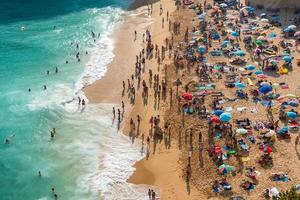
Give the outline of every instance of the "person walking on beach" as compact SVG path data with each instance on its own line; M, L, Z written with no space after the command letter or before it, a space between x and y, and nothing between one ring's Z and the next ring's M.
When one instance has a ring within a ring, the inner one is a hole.
M113 114L113 119L115 119L115 107L113 107L113 112L112 110Z
M136 41L137 37L137 31L135 29L134 34L134 41Z

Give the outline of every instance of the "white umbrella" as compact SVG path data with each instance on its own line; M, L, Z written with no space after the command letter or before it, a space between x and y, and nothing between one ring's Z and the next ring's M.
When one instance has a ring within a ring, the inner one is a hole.
M294 29L298 28L294 25L290 25L286 28L294 30Z
M280 196L279 195L279 192L277 188L275 187L271 188L269 191L269 195L271 198L276 197Z

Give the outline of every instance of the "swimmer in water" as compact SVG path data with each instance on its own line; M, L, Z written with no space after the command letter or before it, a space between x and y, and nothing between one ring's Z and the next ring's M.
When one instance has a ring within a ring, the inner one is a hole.
M58 73L58 67L55 68L55 73Z
M31 89L29 87L28 92L31 92Z
M68 64L68 61L66 61L66 64Z
M82 106L86 106L84 105L86 104L84 99L82 99Z
M38 176L41 177L42 176L41 171L38 171Z
M43 86L44 90L47 90L47 86L45 85Z
M49 69L48 71L47 69L47 75L51 74L50 73Z

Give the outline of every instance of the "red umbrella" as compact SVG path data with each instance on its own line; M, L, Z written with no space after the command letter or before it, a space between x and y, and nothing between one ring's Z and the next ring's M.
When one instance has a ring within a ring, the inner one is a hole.
M182 96L183 99L188 100L192 100L193 96L191 93L183 93Z
M218 116L212 116L211 119L212 122L216 123L220 123L220 120Z
M218 154L222 153L222 149L219 145L214 147L216 148L214 150L216 154Z
M265 153L269 154L273 151L272 150L269 146L264 145L262 148L259 149Z

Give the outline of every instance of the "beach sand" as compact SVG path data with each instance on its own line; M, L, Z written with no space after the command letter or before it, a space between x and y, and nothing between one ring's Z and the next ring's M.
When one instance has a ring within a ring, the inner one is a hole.
M154 97L151 89L149 99L149 103L145 108L141 98L137 98L134 106L130 105L127 98L121 98L122 84L123 79L127 83L127 79L134 73L135 63L135 57L145 45L141 40L141 35L147 28L153 34L153 43L161 46L164 42L165 38L170 36L167 23L163 29L161 25L161 18L166 16L166 11L169 11L171 20L175 21L179 21L183 24L182 33L187 24L190 29L195 25L191 19L196 17L195 13L191 10L182 8L177 12L173 0L162 0L153 4L154 11L151 17L147 17L147 7L142 7L137 10L131 11L129 16L125 17L125 21L118 27L113 36L115 39L115 57L112 63L108 66L108 70L105 76L90 86L86 87L84 91L91 103L97 103L101 102L112 103L119 105L123 99L126 108L125 117L122 123L122 132L127 136L130 128L129 123L131 118L135 120L137 115L141 115L140 134L148 135L150 116L161 115L162 121L167 120L174 124L180 124L181 117L176 114L176 106L171 107L167 102L161 103L160 109L154 109L153 101ZM214 180L222 178L216 172L214 164L206 153L203 158L204 162L204 167L194 164L192 166L193 173L191 183L188 189L184 175L188 152L184 148L181 152L177 147L177 141L173 141L171 149L166 150L162 144L158 146L155 155L151 154L148 160L144 159L133 165L137 169L127 182L135 184L150 185L158 186L161 200L172 199L185 200L214 199L228 199L228 196L217 196L211 192L211 187ZM300 173L297 169L299 161L293 145L279 141L276 145L278 153L274 154L274 159L276 164L272 172L287 169L292 180L289 184L285 184L275 185L280 189L288 189L291 184L296 184L299 179L296 175ZM271 171L258 168L264 175L260 178L260 182L255 192L248 194L239 187L240 180L246 177L239 173L236 177L228 177L228 180L232 185L234 189L234 194L242 194L249 199L262 199L262 190L270 186L270 182L269 178ZM180 76L184 84L191 81L191 77L184 75L191 73L185 70L176 75L174 72L174 66L170 65L167 70L170 84ZM205 133L207 132L207 122L203 121L187 116L187 123L186 127L192 127ZM151 60L146 60L146 72L151 68L154 73L159 73L163 76L163 65L172 63L167 58L158 70L156 59ZM297 75L300 71L297 69L293 73L288 75L291 81L290 86L290 90L285 92L298 94ZM265 119L265 112L261 112L254 114L248 111L247 116L252 120ZM217 88L225 93L226 96L234 96L234 93L226 88L222 82L217 82ZM251 108L251 104L241 101L230 105L235 109L240 106L244 106ZM257 157L260 153L258 149L251 151L251 158ZM177 139L178 127L174 126L173 128L174 136L174 140ZM280 78L274 79L278 82L287 80L287 76L280 76ZM235 118L243 117L245 113L234 112ZM159 16L159 7L162 3L164 10L163 15ZM257 160L253 159L246 164L248 166L255 165ZM138 40L134 43L134 30L138 31ZM182 41L182 35L175 37L175 43ZM209 62L224 61L224 58L219 60L213 58L209 58ZM192 163L197 163L197 158L194 154L192 158ZM143 79L148 80L148 73L144 73ZM135 96L141 97L141 88ZM257 109L264 110L263 106ZM250 57L245 58L250 61ZM181 93L184 88L180 88ZM207 138L204 138L205 143Z

